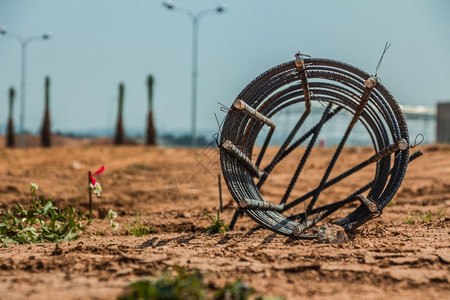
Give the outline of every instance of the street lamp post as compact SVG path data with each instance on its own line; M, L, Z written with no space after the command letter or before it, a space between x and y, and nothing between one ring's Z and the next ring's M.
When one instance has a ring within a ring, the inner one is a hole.
M184 14L188 16L192 22L193 27L192 40L192 91L191 124L191 146L194 147L196 146L196 118L197 108L196 110L197 102L197 87L198 65L198 24L200 19L207 14L222 13L225 11L226 7L223 5L219 5L214 9L209 9L203 10L195 14L187 9L175 6L173 2L167 1L162 4L166 9L177 11Z
M0 27L0 34L11 37L18 41L21 45L21 91L20 111L19 134L19 147L24 148L25 146L24 132L25 130L25 102L26 80L26 52L27 46L31 41L38 40L48 40L52 35L48 33L45 33L39 36L31 36L25 39L20 35L5 29L4 27Z

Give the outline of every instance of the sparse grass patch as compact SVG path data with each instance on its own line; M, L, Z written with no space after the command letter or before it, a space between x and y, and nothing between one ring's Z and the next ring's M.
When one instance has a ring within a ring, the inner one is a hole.
M124 226L127 234L132 235L134 235L138 237L142 237L143 236L151 233L154 232L154 228L152 227L147 226L140 220L139 216L136 216L136 218L133 218L133 223L128 225L128 224Z
M446 208L440 208L440 210L439 208L434 216L433 217L433 213L430 210L425 212L426 211L417 211L416 216L412 215L407 217L405 221L406 224L410 224L411 225L416 223L416 221L418 222L425 223L432 222L434 218L435 220L439 221L446 216L445 209Z
M205 212L205 216L209 218L211 222L211 225L206 228L205 231L208 235L219 233L223 233L230 230L229 228L221 218L220 220L220 213L218 210L216 217L216 218L211 217L208 213Z
M420 211L416 214L418 215L418 220L422 222L430 222L432 219L432 215L431 211L426 212L422 211Z
M411 216L410 216L406 218L405 223L411 225L415 223L414 218Z

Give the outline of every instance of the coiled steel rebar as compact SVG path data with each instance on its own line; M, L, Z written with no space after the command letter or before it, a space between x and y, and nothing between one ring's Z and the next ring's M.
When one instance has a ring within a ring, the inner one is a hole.
M245 213L263 227L284 235L295 238L302 238L305 231L346 204L355 200L363 199L355 210L335 223L349 230L363 224L386 206L396 193L405 175L409 157L409 137L405 119L398 104L388 90L379 82L378 78L350 65L329 59L309 58L297 55L295 60L281 64L263 73L248 84L236 98L226 117L221 134L222 147L220 153L223 176L233 197ZM288 201L292 189L314 145L321 128L340 111L350 112L353 117L318 186L297 199ZM274 167L310 136L311 140L298 166L286 192L279 204L271 204L264 200L259 191L266 181ZM362 163L331 179L328 179L356 122L361 122L373 142L374 154ZM323 190L372 163L376 163L374 180L370 184L367 196L353 194L343 200L338 198L334 203L316 208L315 203ZM260 165L276 127L271 118L281 111L299 103L304 103L304 111L288 136L275 155L265 167ZM312 128L303 128L311 110L311 102L319 102L328 104L319 122ZM261 129L268 125L270 128L254 165L252 156L257 136L264 133ZM310 199L304 213L288 216L288 210ZM305 132L299 140L294 140L295 135ZM232 228L237 218L236 213L231 225ZM373 201L377 206L370 205Z

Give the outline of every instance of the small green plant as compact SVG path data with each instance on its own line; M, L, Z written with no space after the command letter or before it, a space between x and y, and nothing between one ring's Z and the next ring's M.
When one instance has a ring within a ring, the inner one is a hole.
M215 297L213 297L217 300L244 300L248 299L250 295L254 293L254 289L239 279L231 283L226 284L224 288L217 291L216 290Z
M420 211L416 214L418 214L418 220L422 222L428 222L432 221L432 215L431 211L426 212Z
M147 226L140 220L139 216L136 216L136 218L133 218L133 223L129 225L125 225L125 229L127 233L127 234L134 235L138 237L141 237L148 234L153 232L155 230L151 227Z
M228 226L226 225L224 221L220 219L220 214L218 210L216 218L211 217L207 212L205 212L205 216L209 218L211 222L211 225L206 228L205 231L208 235L219 233L223 233L230 230Z
M20 204L14 205L11 210L9 208L5 211L0 210L0 242L4 247L11 243L18 243L22 244L27 243L54 242L67 241L77 239L85 230L83 223L85 219L83 212L77 210L71 206L61 209L52 204L52 198L46 198L37 194L38 186L32 182L31 187L31 196L34 198L30 209L26 209Z
M414 218L411 216L410 216L406 218L405 223L411 225L415 223Z
M162 299L190 299L194 300L199 299L205 299L205 288L202 275L198 271L188 272L185 268L178 266L174 266L174 275L167 271L161 278L154 280L146 279L135 281L128 286L126 293L118 298L120 300L130 300L153 299L157 300Z

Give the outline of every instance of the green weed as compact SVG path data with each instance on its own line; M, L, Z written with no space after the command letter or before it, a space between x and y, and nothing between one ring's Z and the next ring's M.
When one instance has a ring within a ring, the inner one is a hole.
M219 300L226 300L230 299L235 300L243 300L248 299L250 295L254 293L254 289L239 279L235 281L236 282L226 284L224 288L217 291L216 291L214 299Z
M411 216L410 216L406 218L405 223L411 225L415 223L414 218Z
M428 222L432 221L432 215L431 211L426 212L420 211L416 214L418 215L418 220L422 222Z
M417 222L425 223L432 222L434 218L438 221L445 217L446 213L444 208L440 208L442 209L438 209L435 215L429 210L430 211L417 211L416 216L412 215L408 217L405 221L406 224L415 224L417 220Z
M32 183L31 188L32 203L31 208L26 209L20 204L15 205L10 209L5 210L7 211L0 210L0 244L6 246L10 243L18 243L22 244L27 243L53 242L68 241L76 239L85 231L85 225L81 222L86 219L82 212L70 206L61 209L53 205L51 197L47 199L43 196L39 196L36 192L38 186Z
M440 208L442 209L438 209L437 214L437 220L441 220L441 219L446 217L446 213L445 208Z
M216 218L211 217L208 213L205 212L205 216L206 216L210 219L211 223L211 225L206 228L205 231L208 235L219 233L223 233L230 230L228 226L226 225L224 221L220 219L220 214L218 210Z
M155 280L150 280L146 279L135 281L129 285L125 294L117 298L120 300L134 300L153 299L157 300L162 299L187 299L191 300L201 299L205 299L205 287L202 275L197 271L189 272L182 267L176 266L174 276L167 272L161 277Z
M135 217L137 218L133 218L133 223L129 225L124 226L127 233L127 234L134 235L138 237L141 237L148 234L153 232L155 228L147 226L140 220L139 216Z

